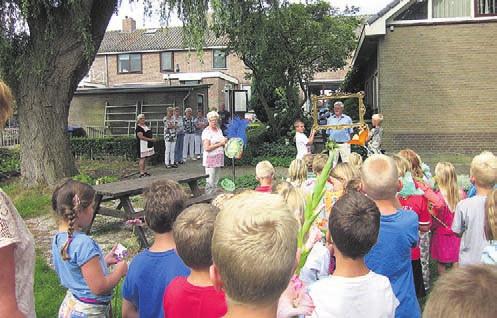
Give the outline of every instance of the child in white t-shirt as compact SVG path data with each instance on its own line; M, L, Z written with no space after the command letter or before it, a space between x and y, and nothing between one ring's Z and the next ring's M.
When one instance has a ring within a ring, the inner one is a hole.
M295 139L297 151L297 154L296 159L303 159L303 158L306 154L310 153L309 148L309 146L313 144L315 134L315 130L312 130L310 136L308 137L304 134L305 128L304 123L300 120L296 120L298 121L295 121L294 125L296 132Z
M336 269L334 274L318 281L310 286L309 293L315 306L315 310L310 317L348 317L352 318L359 317L394 317L399 302L395 296L388 278L370 271L364 261L364 257L370 250L376 242L378 236L380 223L380 213L375 203L364 195L353 190L346 193L336 202L330 215L328 227L334 247L336 262Z

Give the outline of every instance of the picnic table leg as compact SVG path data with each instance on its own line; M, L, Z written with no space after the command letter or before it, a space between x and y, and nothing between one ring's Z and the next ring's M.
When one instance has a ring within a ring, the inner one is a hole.
M200 196L201 194L200 188L199 188L198 184L198 180L191 180L193 181L189 181L188 184L191 190L194 197Z
M125 211L128 219L133 218L135 213L135 211L133 207L129 198L130 197L124 197L120 199L121 201L120 205L121 204ZM134 230L138 237L140 245L141 248L145 248L149 247L149 244L146 238L145 233L142 227L140 226L134 226Z
M98 214L101 202L103 196L97 194L95 197L95 208L94 213L92 217L92 219L89 225L86 230L86 234L88 235L89 234L93 223L97 214Z

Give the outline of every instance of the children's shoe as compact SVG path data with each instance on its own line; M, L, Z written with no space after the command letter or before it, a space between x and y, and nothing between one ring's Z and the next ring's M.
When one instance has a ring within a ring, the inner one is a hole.
M174 168L178 168L178 165L176 164L174 164L170 167Z

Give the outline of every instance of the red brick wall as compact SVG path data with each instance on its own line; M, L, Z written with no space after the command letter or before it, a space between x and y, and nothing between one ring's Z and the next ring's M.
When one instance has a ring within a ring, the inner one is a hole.
M479 23L474 24L425 25L411 26L396 26L393 32L388 32L380 42L378 51L380 111L384 114L385 148L389 150L397 150L404 147L416 147L419 152L429 151L475 153L484 149L497 151L497 87L496 83L497 65L497 41L493 41L497 32L497 23Z

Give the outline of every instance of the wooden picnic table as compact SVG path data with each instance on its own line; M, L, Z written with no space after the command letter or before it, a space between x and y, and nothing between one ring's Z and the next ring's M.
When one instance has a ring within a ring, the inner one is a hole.
M203 202L210 201L213 196L203 195L198 186L198 181L209 176L203 174L183 172L173 172L165 174L125 180L93 186L96 192L95 203L95 212L92 220L87 230L89 232L97 213L98 214L129 220L144 216L142 213L137 213L132 204L130 197L141 194L155 182L161 180L170 179L182 184L188 184L191 190L193 197L189 200L188 205ZM141 247L148 247L148 243L144 231L141 226L136 226L135 231L140 242ZM101 206L102 202L119 200L118 208L110 208Z

